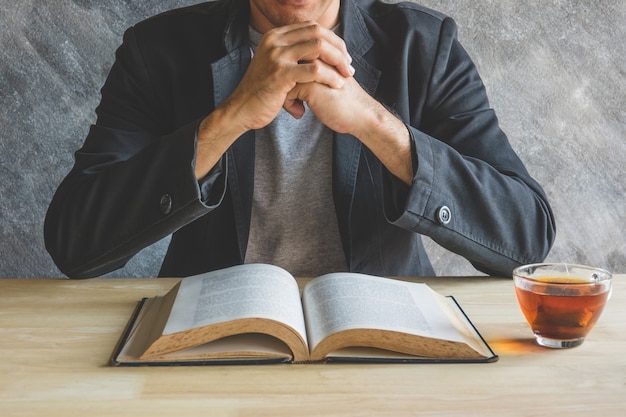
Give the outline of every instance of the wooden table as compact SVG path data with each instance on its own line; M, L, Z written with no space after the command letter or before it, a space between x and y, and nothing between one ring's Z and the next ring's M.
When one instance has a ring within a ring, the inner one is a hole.
M536 346L516 303L511 280L492 278L444 278L422 279L441 293L454 295L500 358L499 362L488 364L347 365L343 364L182 367L118 368L108 366L108 359L137 301L143 297L163 294L174 285L176 279L95 279L83 281L23 279L0 279L0 416L91 416L382 416L426 415L447 416L527 416L559 415L570 416L626 416L626 275L615 275L613 296L596 327L582 346L567 350L552 350Z

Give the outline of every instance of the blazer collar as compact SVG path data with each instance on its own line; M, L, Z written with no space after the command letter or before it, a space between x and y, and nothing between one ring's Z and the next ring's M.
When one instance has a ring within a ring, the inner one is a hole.
M341 0L342 4L341 9L342 37L353 60L352 64L356 69L355 77L366 91L371 95L375 95L380 75L380 71L369 63L365 57L368 52L374 45L374 41L365 23L362 12L355 0Z
M224 35L224 46L227 52L229 53L243 46L248 46L248 29L250 17L250 9L249 0L231 0L226 20L226 24L223 35Z

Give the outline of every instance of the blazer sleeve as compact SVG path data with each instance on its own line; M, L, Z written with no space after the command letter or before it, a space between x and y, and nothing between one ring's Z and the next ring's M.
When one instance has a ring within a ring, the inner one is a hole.
M386 181L386 214L394 225L428 236L442 246L465 257L478 269L488 274L509 275L514 266L543 260L553 244L556 230L552 212L543 189L529 174L500 128L496 115L490 107L484 86L472 61L457 39L456 24L447 17L443 22L430 76L423 110L413 116L409 128L414 150L415 174L411 188L405 189L396 181Z
M194 173L198 119L165 133L163 105L151 83L150 71L144 61L132 27L124 34L124 41L116 53L116 60L102 90L102 98L97 110L98 120L91 128L83 146L75 153L75 165L58 188L51 202L45 219L44 234L46 247L59 269L70 278L85 278L101 275L121 267L140 250L170 234L208 212L220 203L226 188L225 162L221 161L201 183L196 180Z

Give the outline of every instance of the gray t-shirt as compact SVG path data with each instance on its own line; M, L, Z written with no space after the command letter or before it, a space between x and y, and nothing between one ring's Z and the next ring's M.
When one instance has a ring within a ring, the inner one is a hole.
M301 119L295 119L283 109L271 124L255 132L255 173L251 223L245 263L263 262L280 266L297 276L316 276L324 273L347 270L346 263L340 239L332 194L332 150L333 132L320 122L308 108ZM250 29L250 37L254 49L262 35Z

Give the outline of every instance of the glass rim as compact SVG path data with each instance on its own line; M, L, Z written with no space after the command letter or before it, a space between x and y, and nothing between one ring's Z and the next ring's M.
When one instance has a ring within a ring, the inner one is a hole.
M512 272L512 276L538 283L547 283L542 279L547 277L534 277L519 272L525 269L545 267L556 266L562 266L592 271L597 271L599 275L597 280L591 280L582 282L580 281L575 282L559 281L550 282L551 285L578 285L582 286L587 285L592 285L612 280L612 273L605 269L582 264L563 262L544 262L540 263L521 265L515 268Z

